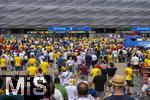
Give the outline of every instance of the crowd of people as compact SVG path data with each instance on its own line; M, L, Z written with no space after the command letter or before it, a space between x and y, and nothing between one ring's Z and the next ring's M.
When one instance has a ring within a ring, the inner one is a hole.
M51 88L50 100L94 100L98 99L111 100L134 100L134 98L130 96L126 96L133 93L132 88L134 85L134 77L138 77L140 72L140 65L142 64L147 67L150 67L150 49L146 50L140 48L132 47L126 48L122 46L123 39L97 37L93 38L73 38L75 37L53 38L49 37L43 38L31 38L27 36L23 38L14 38L7 40L1 41L0 48L0 60L1 74L6 75L10 71L15 72L15 74L21 75L23 71L31 77L35 77L37 75L50 75L53 79L50 86ZM121 66L116 66L116 63L126 63L127 67L126 67L124 72L125 74L125 78L121 75L116 74L116 70ZM148 89L150 84L149 83L147 87ZM147 91L144 88L143 91Z

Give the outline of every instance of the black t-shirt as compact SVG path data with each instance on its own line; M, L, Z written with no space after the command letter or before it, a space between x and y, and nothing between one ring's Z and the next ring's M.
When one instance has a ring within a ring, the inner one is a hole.
M108 76L112 76L113 77L117 69L118 68L107 68L107 70Z
M104 76L106 82L107 80L107 69L101 69L102 75L103 76Z
M120 96L112 95L112 96L104 98L104 100L135 100L135 98L125 95Z
M103 76L95 76L93 82L95 85L95 90L100 92L103 91L104 91L104 85L106 81L105 77Z

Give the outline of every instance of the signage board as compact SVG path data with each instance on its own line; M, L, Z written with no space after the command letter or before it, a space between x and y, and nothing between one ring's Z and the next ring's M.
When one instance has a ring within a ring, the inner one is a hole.
M148 27L134 27L130 29L133 31L150 31L150 28Z
M47 28L49 29L47 30L52 31L88 31L92 29L88 26L82 26L74 27L70 26L72 27L68 26L52 26Z
M68 27L60 27L55 26L51 27L48 27L48 30L51 31L69 31L71 29Z

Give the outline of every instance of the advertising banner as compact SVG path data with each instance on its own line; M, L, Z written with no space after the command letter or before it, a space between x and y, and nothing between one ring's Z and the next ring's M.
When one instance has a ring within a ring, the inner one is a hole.
M150 28L148 27L134 27L130 29L133 31L150 31Z
M47 28L49 29L47 30L52 31L90 31L92 29L88 26L80 26L76 27L68 26L52 26Z

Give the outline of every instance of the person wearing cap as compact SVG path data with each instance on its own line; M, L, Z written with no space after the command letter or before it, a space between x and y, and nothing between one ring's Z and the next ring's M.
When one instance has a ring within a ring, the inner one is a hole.
M68 100L75 100L77 97L77 87L73 84L75 84L75 79L71 78L69 81L69 85L64 88L66 89L68 96Z
M117 75L113 75L115 76L109 81L112 85L113 92L111 96L104 98L104 100L134 100L136 99L127 95L125 95L123 91L126 84L124 77L122 75L116 74Z

